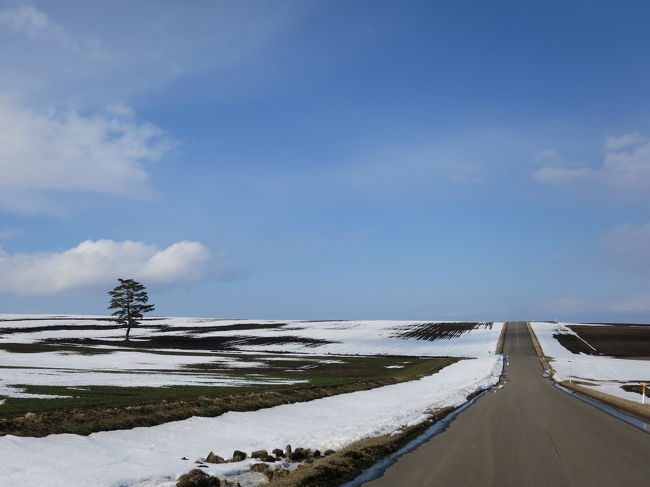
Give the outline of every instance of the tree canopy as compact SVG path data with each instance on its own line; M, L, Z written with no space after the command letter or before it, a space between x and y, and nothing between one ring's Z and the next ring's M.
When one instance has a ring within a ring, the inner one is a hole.
M121 283L108 293L112 298L108 307L109 310L114 309L112 316L116 317L115 321L126 328L126 340L129 340L129 336L131 328L137 326L144 313L153 311L156 307L152 304L148 304L149 298L145 286L138 282L132 279L117 279Z

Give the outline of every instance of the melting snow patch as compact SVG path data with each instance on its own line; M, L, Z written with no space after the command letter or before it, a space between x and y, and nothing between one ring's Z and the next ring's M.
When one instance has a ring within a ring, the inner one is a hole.
M444 368L437 373L419 380L305 402L285 405L249 412L229 412L214 418L197 417L153 427L97 433L86 436L62 434L39 438L30 438L8 435L0 438L0 449L3 453L0 465L0 477L6 485L65 487L72 485L87 485L89 478L96 487L169 485L170 479L191 470L193 463L181 458L197 459L211 451L226 457L234 450L250 451L280 447L288 443L314 449L338 449L363 438L394 433L406 425L416 424L426 419L429 411L463 404L469 395L493 385L498 381L502 368L501 355L460 361ZM216 476L224 469L238 468L236 464L211 465L205 471Z

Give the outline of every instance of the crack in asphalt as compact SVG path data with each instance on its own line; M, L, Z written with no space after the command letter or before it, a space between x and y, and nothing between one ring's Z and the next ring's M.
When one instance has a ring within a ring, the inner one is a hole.
M558 449L554 440L549 431L545 427L545 430L552 444L556 454L559 459L560 457L560 455Z

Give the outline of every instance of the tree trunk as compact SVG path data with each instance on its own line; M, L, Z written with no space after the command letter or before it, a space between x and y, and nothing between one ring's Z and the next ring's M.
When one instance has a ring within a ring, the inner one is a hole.
M130 329L131 328L129 324L127 327L126 335L126 339L127 343L129 341L129 337Z

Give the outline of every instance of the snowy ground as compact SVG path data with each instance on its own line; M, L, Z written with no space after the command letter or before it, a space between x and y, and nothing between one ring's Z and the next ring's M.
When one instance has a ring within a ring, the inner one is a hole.
M271 377L244 377L228 374L229 370L244 368L265 367L266 361L247 360L245 355L240 357L234 355L176 354L149 353L145 351L130 351L112 350L107 353L88 355L71 352L12 353L0 349L0 405L9 397L37 398L70 397L57 395L49 396L27 393L18 385L84 386L158 387L188 385L243 386L247 385L290 384L305 382L300 380L283 380ZM191 369L192 365L211 364L224 369L225 373L203 372Z
M435 356L478 357L492 354L503 323L488 323L455 337L433 341L399 337L403 333L424 322L366 321L336 321L324 322L261 320L231 320L196 318L159 318L148 320L131 332L131 342L142 348L124 348L124 330L102 316L0 315L0 405L9 397L46 397L27 393L20 385L88 386L95 385L120 386L141 386L210 385L231 386L298 383L302 380L291 381L274 378L271 370L266 377L242 376L237 369L269 366L274 357L254 358L246 354L275 352L302 354L299 360L310 361L306 354ZM62 350L18 353L7 346L16 345L35 345L60 346ZM210 374L192 366L211 364L213 370ZM211 352L224 346L229 354ZM175 346L188 346L192 349L178 350ZM289 357L282 355L280 359L286 361Z
M393 433L405 426L423 421L429 411L448 406L457 406L466 401L467 395L497 383L502 367L501 356L488 355L477 359L460 361L443 369L438 373L420 380L306 402L279 406L252 412L230 412L215 418L195 418L153 427L97 433L86 436L68 435L53 435L43 438L30 438L10 436L0 437L0 485L7 485L63 487L93 485L98 487L137 486L173 486L175 477L192 469L194 460L206 456L210 450L226 458L236 449L249 452L259 449L283 448L287 444L315 449L338 449L354 441L367 437ZM247 468L250 461L210 466L209 473L222 476L235 474Z
M134 328L131 333L132 340L145 342L149 339L160 336L205 339L224 337L235 337L244 339L235 349L259 352L284 352L317 354L364 355L457 356L472 357L485 356L489 351L484 342L496 340L503 324L498 322L451 339L433 341L399 338L400 333L427 322L419 321L308 321L286 320L238 320L195 318L157 318L143 323L146 327ZM118 343L124 339L124 330L110 327L111 323L92 316L52 317L33 315L0 315L0 343L32 343L47 339L77 338L102 339ZM269 343L258 344L247 342L246 338L269 339ZM95 325L96 329L82 329L89 325ZM431 322L444 324L454 322ZM66 326L72 329L57 329ZM290 340L296 338L305 342Z
M580 381L582 386L636 402L640 402L640 395L632 392L625 391L621 386L636 384L643 382L650 382L650 360L642 360L622 359L606 356L579 354L574 354L561 345L553 335L560 334L578 335L567 326L573 323L532 322L531 325L545 355L553 358L552 366L556 372L553 380L560 381ZM581 382L593 384L589 385Z
M197 417L153 427L95 433L88 436L61 434L38 438L0 436L0 485L32 486L173 486L176 477L194 467L194 461L212 452L229 458L235 449L246 451L281 448L287 444L315 449L338 449L358 439L396 432L403 427L423 421L432 410L464 403L469 395L496 383L502 369L502 357L493 353L503 324L499 322L478 325L438 322L425 325L426 330L444 331L443 338L405 338L405 333L421 333L423 322L363 321L335 321L325 322L168 318L153 320L131 333L138 349L124 347L123 332L101 317L59 317L0 315L0 395L22 395L16 384L66 385L81 388L88 384L147 385L154 387L169 384L217 384L221 381L273 382L273 376L256 374L236 375L244 367L257 367L257 373L289 360L305 362L300 368L312 367L308 361L337 364L348 355L447 356L468 357L420 380L249 412L230 412L214 418ZM209 467L209 473L224 476L246 471L252 460ZM198 365L212 364L219 373L205 373Z

